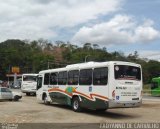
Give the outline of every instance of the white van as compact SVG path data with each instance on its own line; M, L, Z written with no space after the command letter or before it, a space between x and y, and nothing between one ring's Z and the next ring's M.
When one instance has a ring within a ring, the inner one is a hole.
M37 75L39 74L23 74L22 76L21 91L24 93L26 93L26 95L36 94L37 86Z

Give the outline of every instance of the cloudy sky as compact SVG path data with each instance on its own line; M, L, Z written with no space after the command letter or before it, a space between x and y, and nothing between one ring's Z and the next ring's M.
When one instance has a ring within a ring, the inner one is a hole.
M41 38L47 39L53 42L57 40L68 41L77 45L81 45L87 42L95 43L101 46L105 46L109 52L116 51L123 51L126 55L137 50L141 57L152 59L160 60L160 49L159 45L160 41L160 19L159 15L160 9L160 0L0 0L0 42L4 41L8 39L29 39L34 40Z

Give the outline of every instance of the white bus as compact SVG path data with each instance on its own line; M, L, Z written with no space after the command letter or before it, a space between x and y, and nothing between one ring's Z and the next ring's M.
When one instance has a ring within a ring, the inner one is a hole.
M142 74L141 65L129 62L115 61L110 61L108 62L92 62L84 63L69 65L64 68L52 69L48 70L40 71L38 77L38 81L37 99L43 101L45 104L53 102L57 102L55 103L70 105L74 111L81 111L82 108L85 108L97 110L105 110L110 108L135 107L139 107L142 102Z
M38 74L23 74L22 77L21 90L24 94L25 92L27 96L32 94L36 94L37 86L37 78Z

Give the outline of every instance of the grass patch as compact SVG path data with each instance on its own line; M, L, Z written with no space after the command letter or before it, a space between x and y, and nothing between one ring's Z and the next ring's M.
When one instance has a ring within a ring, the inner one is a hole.
M143 87L143 94L151 94L151 84L144 84Z

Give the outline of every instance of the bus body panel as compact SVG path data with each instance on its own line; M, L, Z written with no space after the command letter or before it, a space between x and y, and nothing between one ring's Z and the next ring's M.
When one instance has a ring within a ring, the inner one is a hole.
M114 68L115 65L120 65L138 67L141 69L140 65L130 63L126 62L125 63L121 62L119 64L119 62L117 63L112 63L114 64L110 66L111 73L110 71L110 78L109 95L110 100L109 103L109 108L124 107L136 107L141 105L142 101L142 94L141 96L142 88L142 74L139 76L141 76L141 80L123 79L123 78L119 80L117 79L115 79Z
M43 96L45 94L47 96L47 100L51 102L52 101L51 99L48 90L52 87L48 85L43 85L44 84L44 74L39 74L38 79L40 77L43 79L41 80L42 82L41 83L42 84L41 87L36 91L36 96L38 101L39 100L39 101L43 101ZM38 83L38 82L37 83ZM38 84L37 84L38 85Z
M152 78L151 87L151 95L154 96L160 96L160 77L155 77L157 78Z
M141 95L142 87L142 74L141 76L141 80L117 80L115 79L114 70L114 65L127 65L131 66L138 67L141 69L139 65L133 63L123 62L111 62L93 63L89 64L89 62L83 65L79 64L71 65L64 68L49 70L42 71L38 74L41 75L43 79L42 86L37 92L37 99L43 101L43 94L45 93L47 96L48 101L62 104L71 105L73 97L77 96L81 102L81 106L86 108L93 109L105 109L109 108L126 107L136 107L141 105L141 101L142 99ZM51 73L56 72L76 70L89 69L91 68L93 70L96 68L102 68L107 66L108 70L108 80L106 85L93 85L93 80L91 85L67 85L69 84L63 85L44 85L44 77L45 73Z

